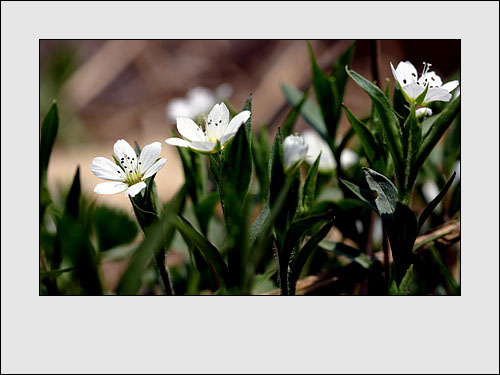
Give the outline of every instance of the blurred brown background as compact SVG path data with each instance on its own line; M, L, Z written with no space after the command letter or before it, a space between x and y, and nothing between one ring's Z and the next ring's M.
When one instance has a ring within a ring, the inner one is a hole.
M249 93L253 93L253 123L256 128L265 122L273 133L286 114L287 105L278 85L282 82L304 89L310 85L310 69L306 43L302 40L40 40L40 116L46 112L54 98L58 99L61 121L60 131L49 167L49 183L53 189L63 184L69 184L77 165L81 166L82 187L84 192L100 201L129 208L129 204L124 194L109 196L98 196L92 192L95 185L102 181L91 173L89 166L94 156L111 157L113 142L122 138L132 143L135 139L141 146L156 141L162 142L162 156L170 159L157 176L160 197L164 202L183 184L183 176L175 148L164 143L175 126L166 114L166 105L171 99L184 96L191 87L203 86L214 90L223 83L231 84L233 91L230 101L235 109L240 109ZM380 80L384 88L386 76L393 80L389 62L395 65L402 60L410 60L420 73L423 61L433 63L433 68L444 79L458 75L460 60L460 40L382 40L377 42ZM346 40L310 40L318 63L329 72L333 62L352 41ZM355 114L362 116L370 110L370 99L353 82L349 80L344 102ZM369 79L373 79L371 67L371 41L362 40L357 43L352 68ZM345 132L348 126L346 119L342 118L340 133ZM307 126L301 120L296 127L299 131Z

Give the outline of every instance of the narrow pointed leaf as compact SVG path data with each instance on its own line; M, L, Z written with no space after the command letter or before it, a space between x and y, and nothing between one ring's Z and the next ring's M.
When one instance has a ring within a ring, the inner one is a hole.
M379 213L377 207L375 203L375 198L372 192L368 190L362 188L355 184L345 180L341 179L341 182L359 198L369 206L376 212Z
M307 213L311 211L315 197L317 181L319 162L321 155L319 155L316 159L313 165L309 168L303 187L301 191L301 208L303 213Z
M175 219L177 214L183 206L186 194L185 187L182 187L176 195L165 207L160 218L148 231L147 235L135 252L120 281L118 288L118 294L129 295L135 295L139 291L143 274L148 264L155 254L162 248L167 249L175 234L175 228L172 223Z
M382 158L383 156L382 151L377 141L369 129L358 119L354 115L348 108L344 106L345 113L352 127L357 134L360 140L362 148L366 155L371 166L375 166L377 164L382 164L383 159ZM382 165L385 166L385 163Z
M291 270L289 276L289 282L290 294L293 295L295 294L295 289L296 283L305 264L311 255L318 249L318 245L323 238L327 235L334 223L335 222L331 221L323 225L315 234L311 236L303 247L299 251L296 256L292 261L290 266Z
M329 137L327 129L321 113L321 111L316 103L308 99L307 99L302 106L300 112L302 116L309 125L319 133L324 139L328 141ZM297 105L302 99L304 95L303 92L293 87L286 84L281 84L281 89L286 98L289 103L293 106Z
M220 281L227 285L228 281L228 269L218 249L195 229L186 219L179 215L177 220L173 220L173 224L176 228L202 255L207 262L214 270Z
M410 196L412 191L413 185L410 175L416 159L421 143L421 127L416 116L416 109L414 104L412 104L409 115L403 126L403 139L405 162L405 181L402 193L404 197Z
M454 172L443 188L439 193L425 208L421 214L418 221L418 232L420 230L427 219L432 213L436 207L440 202L448 191L452 184L456 175L456 172Z
M434 148L460 111L460 96L453 101L453 102L446 106L444 110L437 116L431 124L429 129L424 136L412 170L411 178L415 179L421 167L428 156Z
M301 100L297 104L293 105L286 117L283 123L282 128L283 137L287 137L288 135L292 134L295 124L301 112L302 107L307 99L309 94L309 90L306 90Z
M336 104L340 114L340 109L344 95L345 89L347 82L348 76L344 66L350 66L354 53L356 42L352 42L349 46L335 62L332 72L332 76L334 79L334 83L337 89L338 96L339 100Z
M357 73L351 70L346 70L349 75L371 98L378 111L384 131L385 138L393 159L399 183L402 183L404 179L403 175L404 171L403 162L403 150L401 137L402 137L398 119L394 112L388 99L382 90L372 83Z
M340 115L340 106L337 106L339 99L337 88L334 84L332 79L320 68L316 61L310 44L308 42L308 49L310 58L312 74L312 81L317 101L319 105L330 139L335 139L337 125Z
M58 108L55 100L52 105L42 121L41 130L40 147L39 176L41 181L43 175L45 175L48 167L50 157L55 140L57 135L59 124L59 119Z

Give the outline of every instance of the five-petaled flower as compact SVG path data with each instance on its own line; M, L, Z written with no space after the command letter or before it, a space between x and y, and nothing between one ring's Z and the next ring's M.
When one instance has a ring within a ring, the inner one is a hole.
M299 135L290 135L285 138L283 145L283 160L285 172L289 173L293 173L302 163L306 159L308 150L308 146L305 142L304 138Z
M205 130L201 129L192 119L184 117L177 117L177 130L184 139L176 138L168 138L165 142L170 145L189 148L200 153L212 154L221 150L227 142L235 136L240 126L249 119L251 114L249 110L244 110L229 121L229 111L225 104L222 102L215 105L206 119L206 123Z
M126 191L126 196L134 197L146 187L144 180L150 178L158 172L164 165L167 159L160 158L161 146L161 142L155 142L144 147L138 157L134 150L126 140L118 140L114 145L114 154L119 164L115 163L104 157L97 157L93 159L90 168L95 175L100 178L111 181L112 182L98 183L93 191L99 194L114 194Z
M441 78L434 72L429 70L430 64L424 62L424 68L420 78L417 78L417 69L408 61L404 62L400 62L395 70L391 62L390 64L394 77L402 88L405 97L408 102L413 102L424 92L426 87L428 86L428 90L422 103L424 106L433 101L441 101L448 102L453 96L449 93L454 90L459 84L458 80L451 81L443 85Z

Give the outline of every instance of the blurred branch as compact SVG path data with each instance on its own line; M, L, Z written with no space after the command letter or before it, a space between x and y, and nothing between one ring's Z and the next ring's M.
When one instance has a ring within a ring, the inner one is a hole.
M147 40L110 40L105 43L97 52L76 71L66 83L62 89L63 94L68 95L77 109L84 107L104 89L140 54L147 44Z

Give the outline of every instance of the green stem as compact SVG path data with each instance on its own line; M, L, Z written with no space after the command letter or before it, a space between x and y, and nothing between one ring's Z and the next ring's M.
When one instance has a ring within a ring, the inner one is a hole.
M143 198L139 195L134 198L130 197L131 202L138 222L144 234L147 235L148 230L158 221L157 206L153 200L152 190L148 189L147 190ZM164 288L166 295L173 295L175 294L172 286L169 269L166 263L166 255L167 249L163 247L155 254L155 259Z

